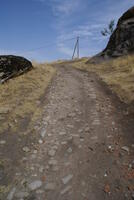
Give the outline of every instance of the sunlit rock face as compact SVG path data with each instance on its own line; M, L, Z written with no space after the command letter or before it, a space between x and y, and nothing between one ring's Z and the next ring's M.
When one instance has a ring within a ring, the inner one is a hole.
M10 55L3 55L5 56L0 56L0 83L2 83L9 79L19 75L31 69L32 69L32 63L28 60L22 57Z
M120 19L118 21L117 26L115 30L111 36L108 43L106 48L104 50L100 55L105 57L109 56L112 57L116 57L127 54L133 52L134 52L134 7L133 7L128 10L128 11L124 13Z

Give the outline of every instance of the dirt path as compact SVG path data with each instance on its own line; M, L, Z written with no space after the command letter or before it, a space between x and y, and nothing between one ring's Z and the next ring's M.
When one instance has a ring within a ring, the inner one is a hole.
M110 98L102 89L93 75L67 67L59 68L56 76L46 95L45 101L45 105L43 108L44 116L41 122L36 125L37 140L38 142L31 147L27 146L23 147L25 153L21 167L16 173L14 178L15 180L10 191L5 199L12 200L102 200L106 199L115 200L133 199L132 192L134 188L134 162L132 159L132 147L130 143L129 148L125 138L123 142L122 139L125 130L119 122L120 120L120 115L110 99Z

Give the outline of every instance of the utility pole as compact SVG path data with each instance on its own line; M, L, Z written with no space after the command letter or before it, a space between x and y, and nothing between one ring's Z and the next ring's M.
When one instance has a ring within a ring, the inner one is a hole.
M77 58L79 58L79 37L77 37L77 39L74 49L72 59L74 59L75 53L77 48Z
M77 37L77 57L79 60L79 37Z

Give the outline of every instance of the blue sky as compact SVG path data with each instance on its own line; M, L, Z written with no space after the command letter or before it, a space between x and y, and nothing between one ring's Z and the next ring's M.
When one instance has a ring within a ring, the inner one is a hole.
M111 19L117 20L122 14L125 11L129 8L134 5L134 0L0 0L1 5L0 16L1 25L0 50L0 54L14 54L21 55L33 60L42 61L50 61L60 59L68 59L72 56L75 39L69 40L67 39L74 38L80 35L80 56L90 56L95 54L102 50L106 45L108 38L101 36L100 31L108 24Z

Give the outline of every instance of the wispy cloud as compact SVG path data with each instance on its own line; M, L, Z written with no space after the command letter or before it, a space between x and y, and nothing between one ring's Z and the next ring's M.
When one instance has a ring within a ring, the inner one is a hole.
M53 10L54 14L59 16L60 15L69 15L76 11L77 10L79 6L79 0L75 1L77 0L64 0L62 1L57 1L54 3L53 1Z
M82 56L86 55L91 55L95 54L103 49L108 41L108 37L103 37L101 34L101 30L107 26L111 19L115 19L117 23L117 19L130 7L133 5L133 0L104 0L103 1L97 0L28 0L31 1L35 1L41 4L41 13L44 7L45 19L47 18L47 11L49 16L48 17L51 21L47 29L46 27L46 33L49 29L51 25L53 33L51 33L52 37L50 39L48 35L48 40L50 43L49 39L54 41L54 43L56 39L57 44L55 48L57 51L53 53L63 56L64 55L68 57L72 56L75 40L64 42L63 41L71 38L75 38L80 35L80 51ZM35 53L30 52L27 57L35 56ZM50 51L50 55L54 51Z

